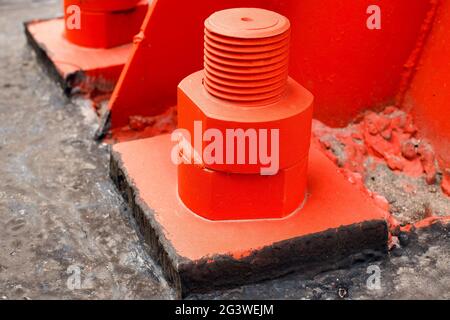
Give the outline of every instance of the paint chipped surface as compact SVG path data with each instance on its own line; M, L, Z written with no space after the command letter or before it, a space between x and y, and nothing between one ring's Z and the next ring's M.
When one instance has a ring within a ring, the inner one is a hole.
M81 93L95 96L99 94L110 94L112 91L131 52L132 45L128 44L108 49L85 48L71 43L64 36L64 19L60 18L40 20L34 20L28 23L26 27L27 31L31 36L35 45L42 53L48 57L67 88L67 93L72 94Z
M48 80L26 48L21 21L37 18L46 18L60 14L60 0L2 0L0 4L0 28L9 32L0 34L0 46L5 49L0 51L0 142L0 174L4 183L0 184L0 299L49 298L73 299L128 298L173 298L156 271L154 262L148 257L114 188L108 177L106 150L91 141L96 124L92 110L67 103L56 84ZM191 299L221 298L226 299L339 299L338 290L343 287L348 290L350 299L408 299L429 298L450 299L450 240L449 229L438 228L434 225L431 229L408 235L400 233L400 247L391 252L389 259L377 263L382 272L382 291L369 291L366 286L368 264L362 264L346 269L323 273L315 277L305 279L297 274L272 281L209 294L192 296ZM67 289L67 266L79 262L85 265L86 276L85 288L74 292ZM91 120L85 124L85 116Z

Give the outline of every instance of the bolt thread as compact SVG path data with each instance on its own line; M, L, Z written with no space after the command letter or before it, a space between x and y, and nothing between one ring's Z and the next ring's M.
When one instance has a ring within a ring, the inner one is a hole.
M249 106L259 106L277 102L281 98L287 87L289 56L290 28L280 34L262 38L253 38L249 37L241 38L227 36L213 32L206 27L204 38L204 87L209 93L217 98Z

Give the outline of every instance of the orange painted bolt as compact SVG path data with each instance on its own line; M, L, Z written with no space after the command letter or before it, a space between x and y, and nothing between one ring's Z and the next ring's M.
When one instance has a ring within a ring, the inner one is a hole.
M280 100L287 87L290 33L290 22L285 18L272 12L264 10L244 9L217 12L207 19L205 25L205 80L204 85L209 93L219 98L242 104L256 106L269 104Z
M74 44L85 47L96 48L110 48L132 42L133 37L138 33L148 8L148 0L64 0L65 24L65 37Z
M190 75L180 83L178 90L178 109L179 125L193 150L181 150L183 161L178 170L178 190L181 199L188 208L202 217L212 220L234 220L280 218L287 216L299 209L305 200L307 179L307 166L311 132L313 95L288 76L290 24L287 18L274 12L255 8L240 8L216 12L205 21L204 70Z

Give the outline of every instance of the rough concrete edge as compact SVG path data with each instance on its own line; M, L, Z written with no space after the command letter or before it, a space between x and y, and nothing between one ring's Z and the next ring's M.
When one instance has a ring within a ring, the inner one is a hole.
M154 211L141 199L132 179L128 176L119 153L112 151L110 159L110 175L117 188L131 209L140 231L151 250L150 254L162 267L164 275L177 292L179 298L183 298L192 293L205 293L210 291L229 288L276 278L295 272L300 272L306 275L313 276L326 271L346 267L356 263L372 261L381 257L387 253L388 229L387 222L383 220L374 220L330 230L319 233L283 241L255 251L247 257L238 260L229 255L222 255L203 259L199 261L192 261L178 255L170 243L163 234L161 225L154 219ZM292 252L302 253L294 256Z
M124 169L122 160L120 154L115 152L111 148L110 161L110 176L115 185L129 207L138 226L139 231L148 245L150 250L149 254L162 268L163 273L167 281L175 290L180 299L182 295L181 279L178 270L178 266L181 262L181 258L176 254L169 242L165 237L160 226L153 218L154 211L148 207L140 197L139 193L134 186L133 182Z
M38 60L40 62L47 74L59 84L63 90L66 96L70 97L74 95L74 89L77 87L72 84L80 82L85 77L85 73L81 70L70 74L64 78L58 70L48 54L45 48L40 44L36 40L30 32L28 28L30 24L42 21L52 20L47 18L46 20L28 21L23 23L26 36L28 43L35 52ZM100 118L100 124L94 136L94 140L101 141L108 133L111 127L111 111L107 110Z
M309 278L323 272L351 266L357 263L369 262L383 257L387 252L388 227L384 220L374 220L358 224L328 230L318 233L286 240L254 251L250 256L237 260L230 256L220 256L180 265L180 275L185 295L191 293L204 293L208 291L234 287L278 278L293 273L300 273Z
M46 48L42 46L42 44L38 43L29 30L29 25L33 23L51 20L52 19L46 19L44 20L39 20L27 21L23 23L27 42L31 47L35 51L37 59L41 64L49 76L59 83L65 94L70 97L73 93L74 86L72 84L77 82L80 79L84 78L84 72L81 70L70 74L66 77L63 77L52 60L47 53Z
M403 107L407 110L411 108L408 104L407 97L409 89L410 89L423 55L423 53L435 25L436 18L439 10L442 4L442 0L429 0L429 4L430 6L424 20L421 25L418 35L415 42L415 46L411 51L404 65L407 66L405 71L403 72L399 86L399 89L395 98L395 104L399 106Z

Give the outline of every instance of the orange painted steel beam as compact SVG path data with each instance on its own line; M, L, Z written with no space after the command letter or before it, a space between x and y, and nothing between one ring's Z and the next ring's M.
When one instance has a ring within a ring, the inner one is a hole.
M441 1L429 36L425 43L424 49L409 90L406 95L404 102L404 106L411 111L423 137L431 141L436 150L438 157L443 168L450 169L450 31L450 1Z
M70 95L74 92L112 92L127 59L131 52L131 44L108 49L102 49L81 47L70 42L64 37L64 19L50 19L52 20L33 21L26 24L26 32L29 42L37 53L38 59L42 61L48 70L62 86L66 93Z
M430 0L411 1L407 0L380 0L376 3L382 9L382 30L369 30L366 26L368 7L374 4L372 0L343 1L339 0L283 0L226 0L204 1L154 0L143 25L141 35L137 37L133 53L124 70L110 102L111 126L115 128L126 126L132 115L151 116L161 114L169 107L176 105L176 87L183 78L203 67L203 21L215 11L233 7L257 7L276 11L288 17L292 25L290 76L316 95L315 116L331 125L344 125L366 108L385 104L393 101L400 85L404 64L413 49L423 21L430 7Z
M75 5L79 7L83 10L95 12L110 12L119 11L130 10L136 7L141 0L64 0L66 8L71 5Z
M180 83L178 91L178 128L186 130L191 138L187 140L201 158L198 163L182 164L179 168L178 188L180 197L186 206L199 215L210 220L235 220L281 218L291 214L302 205L305 199L308 155L310 144L314 96L288 76L290 27L288 19L272 11L252 8L220 10L205 21L204 54L205 70L191 74ZM261 174L265 166L260 156L263 143L277 167L266 175ZM195 140L203 137L211 130L221 137L221 141L209 140L197 145ZM220 157L211 161L205 157L207 149L214 147L217 154L222 149ZM237 137L229 137L230 130L233 134L240 129L244 140L240 146ZM244 137L248 132L254 136ZM232 138L233 146L228 145ZM277 131L276 138L271 135Z

